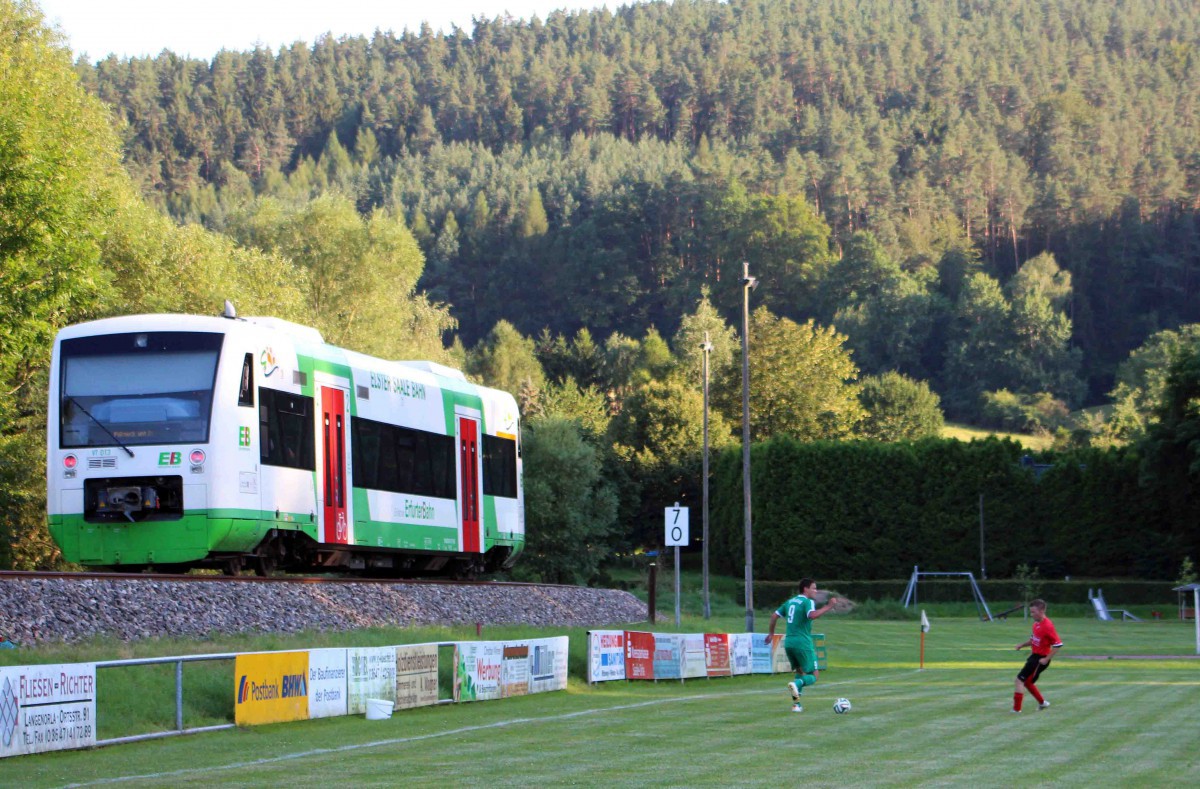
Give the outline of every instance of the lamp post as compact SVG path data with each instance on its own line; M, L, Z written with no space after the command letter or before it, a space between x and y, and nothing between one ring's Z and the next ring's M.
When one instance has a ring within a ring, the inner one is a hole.
M709 338L709 333L705 331L704 342L700 347L702 351L703 409L702 503L702 520L703 524L702 539L702 582L704 618L709 620L711 613L709 587L709 423L708 419L709 397L709 355L713 348Z
M752 536L751 497L750 431L749 412L749 294L757 285L757 280L749 275L749 263L743 262L744 272L741 282L743 289L742 332L742 409L744 520L746 626L747 632L754 632Z

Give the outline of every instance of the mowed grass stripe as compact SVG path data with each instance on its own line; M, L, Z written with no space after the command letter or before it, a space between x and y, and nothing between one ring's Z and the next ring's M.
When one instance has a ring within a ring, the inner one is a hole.
M681 738L685 751L692 746L705 774L713 768L712 751L722 743L688 739L699 719L705 722L705 735L727 730L731 744L743 740L738 731L747 709L767 708L765 698L786 699L786 677L748 679L759 687L739 690L730 682L644 685L637 683L607 694L631 698L646 693L673 695L621 705L608 705L538 718L524 717L439 732L294 753L253 761L240 761L184 770L128 776L117 780L124 785L208 785L215 781L254 785L277 783L281 771L287 771L289 786L324 786L330 771L356 783L384 783L400 769L408 785L445 785L447 768L456 782L503 783L501 764L519 764L521 779L571 783L577 773L585 784L606 775L621 785L631 769L628 758L630 750L641 753L679 753ZM729 726L709 725L709 704L729 708L716 714L728 720ZM534 701L543 703L551 697L528 697L507 702L511 706ZM536 743L531 748L511 746L512 737ZM628 732L628 743L612 736L612 732ZM791 708L772 699L774 710ZM829 685L845 686L853 683L844 681ZM517 735L516 729L534 729ZM416 776L429 775L428 783ZM705 703L703 711L693 705Z
M997 687L991 672L938 671L930 669L881 688L863 689L857 701L848 733L856 739L850 749L838 749L838 776L848 784L857 785L923 782L935 781L939 773L951 776L961 774L962 766L976 761L992 745L982 734L991 724L1004 703L993 691ZM937 761L931 761L923 743L946 742L952 739L956 742L955 748L945 750ZM818 773L805 777L819 782L822 776Z
M1069 715L1070 726L1046 733L1046 755L1049 764L1059 769L1070 769L1074 782L1109 784L1115 774L1128 776L1131 781L1139 783L1138 776L1156 775L1159 782L1173 783L1190 774L1193 782L1200 777L1196 772L1196 745L1184 732L1196 732L1196 711L1200 696L1200 685L1194 672L1174 671L1174 681L1140 672L1122 672L1110 677L1104 672L1095 680L1083 677L1064 691L1058 704L1053 704L1045 715Z
M1139 678L1136 672L1092 671L1065 677L1057 685L1049 672L1038 685L1051 703L1051 709L1041 713L1027 694L1024 712L1018 716L1006 711L1011 701L1011 683L996 707L1005 711L989 716L997 725L984 727L989 733L1013 729L1012 736L1036 739L1026 760L1002 758L1011 764L1011 779L1037 784L1051 781L1077 785L1116 785L1118 777L1137 783L1156 772L1160 779L1175 780L1190 772L1195 780L1195 757L1188 753L1195 750L1178 738L1169 742L1171 729L1183 731L1194 727L1195 704L1200 698L1195 673L1188 679L1181 672L1174 680ZM987 752L979 753L971 736L972 728L954 720L948 750L987 760ZM956 782L979 774L972 764L966 771L953 769L955 759L942 755L937 773L916 776L923 780ZM1001 743L990 742L993 751L1006 748L1011 735L1002 735ZM989 720L983 716L976 724ZM921 735L930 734L927 726Z
M384 745L352 755L330 752L307 757L287 767L289 784L319 786L331 769L340 779L364 784L383 783L400 774L416 786L444 785L448 774L458 784L561 784L749 785L801 780L818 785L936 785L1054 781L1074 785L1110 785L1153 776L1183 779L1187 772L1152 764L1113 763L1112 748L1129 730L1112 716L1098 727L1098 712L1117 704L1137 706L1143 714L1129 724L1149 727L1152 753L1162 753L1163 730L1155 725L1154 708L1168 697L1143 699L1151 704L1138 706L1139 686L1167 694L1177 686L1156 682L1142 686L1132 678L1094 683L1084 675L1059 686L1060 705L1045 712L1010 713L1011 683L996 681L995 672L954 671L902 675L884 682L873 676L818 685L806 692L806 713L792 715L779 681L758 681L758 689L708 693L624 708L522 721L519 726L453 732L438 739ZM280 780L279 764L240 768L234 781L260 786ZM837 717L827 707L838 694L858 697L855 712ZM193 775L187 782L202 785L215 777L212 773ZM1181 713L1188 702L1176 696L1170 703Z

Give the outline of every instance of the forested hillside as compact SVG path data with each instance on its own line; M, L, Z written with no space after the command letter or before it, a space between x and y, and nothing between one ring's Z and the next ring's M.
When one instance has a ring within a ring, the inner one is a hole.
M601 341L614 331L639 337L650 325L670 334L706 284L728 317L740 303L735 274L746 259L766 285L755 296L783 317L832 323L845 333L864 372L895 370L933 382L952 415L979 418L983 391L1046 392L1069 407L1102 401L1118 364L1152 332L1200 319L1200 9L1193 0L1131 0L1119 3L1064 0L850 0L834 3L811 0L679 1L534 19L479 21L473 29L298 43L278 51L222 52L209 63L172 56L76 64L84 83L124 119L126 165L142 189L177 218L222 230L249 194L299 198L337 189L351 194L362 212L381 206L404 217L428 258L420 286L449 305L468 346L505 318L524 334L590 332Z
M704 367L710 375L715 543L740 530L741 326L743 260L760 284L750 295L751 432L757 469L775 506L754 532L772 545L828 527L849 573L888 573L920 559L899 548L877 558L907 528L966 552L978 494L1011 500L988 517L1005 550L993 566L1108 573L1128 558L1130 572L1163 576L1197 550L1200 474L1200 14L1196 1L680 0L531 20L480 20L473 30L331 40L188 61L166 52L154 59L76 61L28 0L0 0L0 566L51 567L60 561L44 527L47 378L51 337L60 326L97 317L142 312L216 313L229 297L243 314L271 314L317 327L330 342L387 358L441 360L518 397L521 408L528 544L517 572L558 583L595 581L612 555L656 544L666 503L700 504ZM1015 444L964 447L938 439L945 418L1054 435L1056 470L1038 483ZM921 482L898 491L896 469Z

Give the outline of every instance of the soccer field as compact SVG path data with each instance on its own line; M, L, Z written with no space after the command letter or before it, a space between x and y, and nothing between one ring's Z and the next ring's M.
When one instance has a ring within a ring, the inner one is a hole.
M1028 699L1023 714L1011 714L1012 681L1025 656L1012 648L1027 636L1027 623L936 619L927 638L925 671L916 668L919 633L914 624L826 619L830 667L804 695L804 713L791 713L785 675L658 683L614 683L590 688L573 677L569 691L500 701L404 711L385 721L344 718L268 726L73 752L10 759L0 766L4 785L38 786L119 784L138 786L216 785L559 785L844 785L865 786L1047 784L1082 786L1180 786L1200 783L1200 661L1183 658L1194 651L1194 630L1177 623L1108 623L1067 619L1056 622L1067 648L1038 684L1053 705L1041 713ZM1164 655L1177 659L1082 659L1067 656ZM831 702L841 695L853 700L853 712L835 716Z

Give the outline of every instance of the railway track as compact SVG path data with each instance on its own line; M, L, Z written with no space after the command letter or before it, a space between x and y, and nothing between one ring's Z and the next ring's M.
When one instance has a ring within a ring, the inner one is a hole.
M520 587L569 589L578 588L570 585L508 581L388 578L373 578L350 576L325 576L277 575L273 576L205 574L133 573L70 571L22 571L0 570L0 580L10 579L83 581L87 580L164 581L211 583L306 584L410 584L434 586L495 587L501 588Z
M645 621L647 606L625 591L554 584L534 584L524 582L378 579L298 576L243 576L125 573L0 571L0 633L23 645L44 642L77 642L100 636L127 641L152 638L208 639L215 634L350 630L375 627L476 626L477 636L487 627L506 625L573 627L604 627L617 623Z

